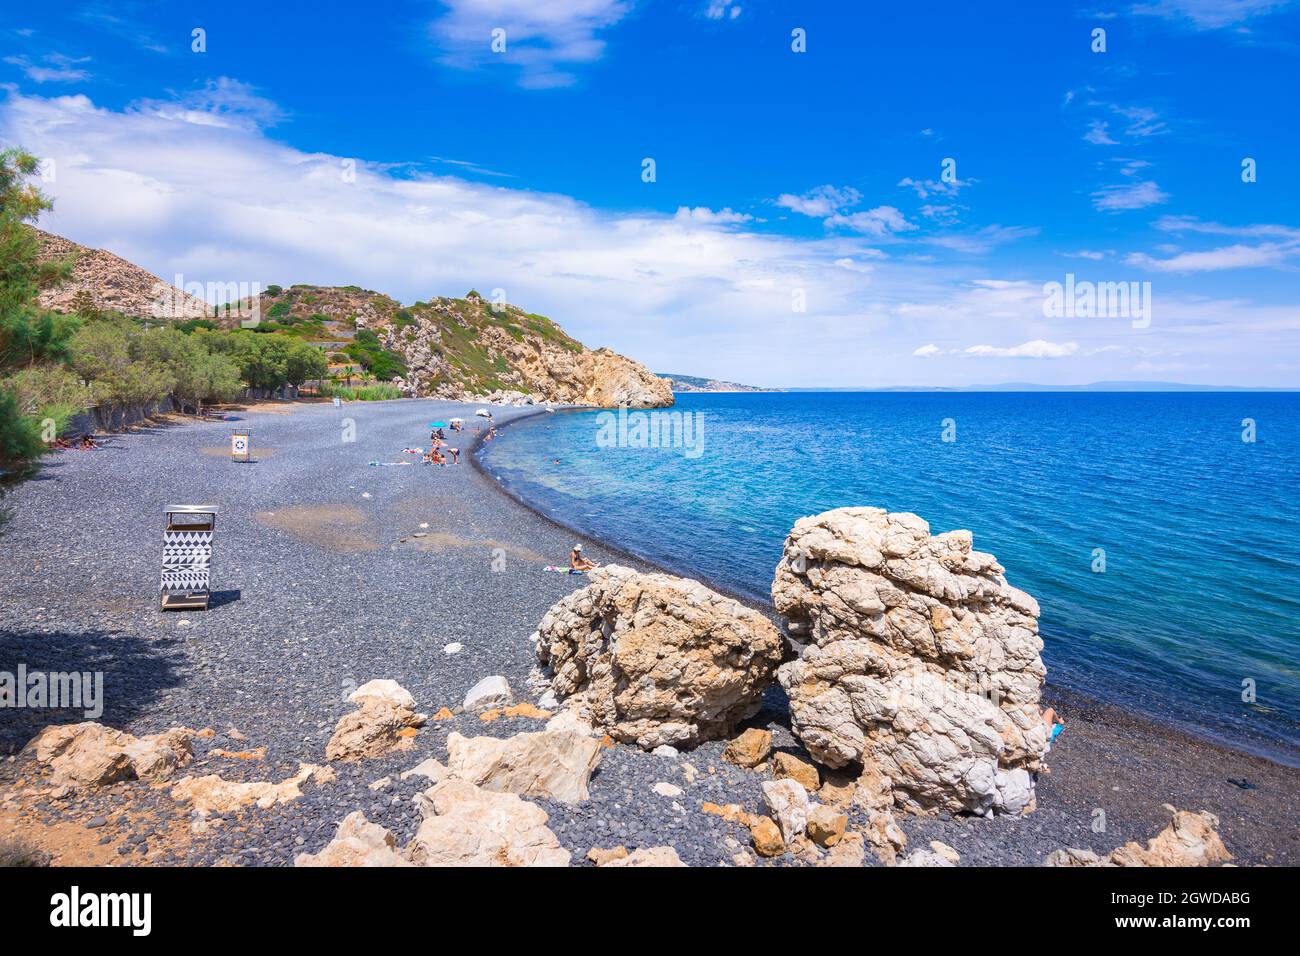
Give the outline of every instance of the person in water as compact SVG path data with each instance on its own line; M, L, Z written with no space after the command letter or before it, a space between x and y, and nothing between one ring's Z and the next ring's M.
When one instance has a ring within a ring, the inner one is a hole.
M571 553L570 560L570 569L578 571L589 571L599 566L585 558L582 553L582 544L580 543L575 545Z

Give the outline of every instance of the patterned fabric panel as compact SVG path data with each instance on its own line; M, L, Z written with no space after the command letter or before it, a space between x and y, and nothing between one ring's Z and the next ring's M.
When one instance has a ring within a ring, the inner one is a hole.
M164 532L164 543L160 589L165 594L171 594L208 589L213 531L168 530Z

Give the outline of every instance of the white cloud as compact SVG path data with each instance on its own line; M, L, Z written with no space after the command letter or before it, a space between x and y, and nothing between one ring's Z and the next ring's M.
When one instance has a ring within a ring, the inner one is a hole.
M831 228L844 228L858 233L879 237L883 237L916 229L916 225L908 221L902 212L893 206L883 205L869 210L851 213L838 213L827 218L824 223Z
M897 185L901 187L908 187L913 189L921 200L927 199L932 195L951 197L957 196L962 188L973 184L976 180L964 180L956 179L950 181L928 179L918 180L906 176Z
M1168 127L1155 110L1144 107L1125 107L1113 106L1114 111L1127 119L1129 123L1125 130L1126 135L1143 138L1169 133Z
M1296 247L1280 244L1267 243L1254 246L1239 244L1203 251L1181 253L1166 259L1156 259L1142 253L1131 254L1127 259L1128 263L1155 271L1188 273L1193 272L1218 271L1230 269L1267 267L1279 265L1297 252Z
M251 131L274 125L284 117L281 109L273 102L257 94L251 85L227 77L219 77L209 81L201 88L176 99L168 100L140 100L135 105L135 109L152 112L164 119L177 119L190 123Z
M844 229L861 234L882 238L917 229L916 225L907 220L906 216L894 206L882 205L865 211L849 212L861 202L862 197L858 190L851 187L835 187L829 184L817 187L801 195L781 194L775 201L776 205L810 217L822 218L825 226L831 229Z
M1226 236L1242 239L1268 240L1253 244L1241 243L1205 250L1187 251L1165 244L1158 245L1157 250L1165 253L1168 258L1158 259L1144 253L1132 253L1126 260L1131 264L1159 272L1176 273L1208 272L1242 268L1289 267L1293 259L1300 255L1300 229L1276 224L1253 224L1242 226L1231 226L1190 216L1162 216L1153 225L1163 232Z
M861 199L861 194L852 187L837 188L828 184L817 187L801 195L786 193L779 196L775 201L777 205L806 216L822 218L857 204Z
M1092 120L1089 129L1083 138L1087 141L1097 145L1117 145L1117 141L1111 138L1108 132L1108 123L1098 120Z
M937 345L931 343L916 348L911 354L916 357L927 357L935 355L940 351Z
M442 51L441 62L463 70L493 65L495 60L516 66L521 86L533 88L550 88L570 85L577 80L570 67L599 60L606 44L597 34L622 20L632 9L632 0L444 0L445 12L430 24L430 33ZM491 46L495 29L505 30L505 52L493 53Z
M1062 358L1074 355L1080 349L1077 342L1056 343L1038 339L1012 347L998 347L986 345L971 346L964 350L964 354L977 357L1010 358Z
M1276 224L1255 224L1244 226L1230 226L1214 222L1201 220L1193 216L1162 216L1154 224L1159 230L1171 232L1188 232L1256 238L1275 238L1300 242L1300 229Z
M928 241L932 244L966 254L985 254L999 245L1034 236L1041 230L1037 227L1005 226L995 224L970 232L931 237Z
M1235 26L1253 17L1278 12L1290 6L1290 0L1155 0L1155 2L1137 4L1131 9L1134 14L1159 16L1164 18L1186 21L1198 29L1213 29Z
M737 4L730 3L726 0L708 0L702 13L706 18L711 20L736 19L742 14L742 8Z
M49 54L42 58L42 63L33 62L28 56L18 55L5 57L3 62L17 67L22 70L27 77L38 83L57 82L76 82L89 78L89 73L84 69L80 68L78 64L89 62L90 57L72 58L59 54Z
M753 221L754 216L736 212L728 207L721 210L715 211L706 207L692 207L680 206L673 217L678 221L686 221L705 224L739 224Z
M1137 183L1114 185L1101 188L1092 194L1094 207L1100 211L1115 212L1144 208L1148 206L1166 202L1169 196L1160 189L1156 182L1148 180Z

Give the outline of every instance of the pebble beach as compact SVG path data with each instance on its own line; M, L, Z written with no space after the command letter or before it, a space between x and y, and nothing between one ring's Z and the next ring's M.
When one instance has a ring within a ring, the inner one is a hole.
M400 775L429 757L445 761L447 734L505 736L541 728L535 719L505 716L490 722L458 709L467 691L485 676L505 676L518 700L537 703L531 635L547 609L585 579L542 569L566 563L575 533L513 499L473 461L479 405L427 401L267 404L214 421L178 420L105 437L97 449L53 454L36 477L12 488L1 503L11 516L0 531L0 671L101 671L104 676L103 724L141 735L181 725L215 732L196 743L191 773L246 780L283 780L305 763L325 763L325 747L353 689L373 679L395 679L427 713L454 712L421 728L410 748L367 761L333 764L337 778L283 805L209 819L199 828L164 788L133 782L60 799L30 794L31 766L19 751L46 724L83 720L81 713L28 708L0 711L0 830L30 832L63 862L287 866L298 853L320 851L345 815L360 809L404 843L420 823L414 798L428 781ZM1169 822L1165 805L1217 814L1223 841L1238 864L1300 864L1300 771L1194 738L1055 687L1049 672L1046 699L1067 721L1037 787L1038 811L1021 818L898 815L911 847L939 839L961 854L962 865L1041 865L1050 852L1068 846L1106 853L1129 840L1146 841ZM672 757L618 744L606 749L590 785L591 800L571 805L538 798L559 841L581 865L592 847L672 847L689 866L729 865L749 841L745 827L700 809L705 802L759 808L763 775L722 760L723 740ZM164 511L174 504L212 504L218 508L212 567L213 605L206 611L160 613L157 592ZM462 452L459 466L425 466L402 449L428 445L429 422L465 418L468 430L447 437ZM773 687L749 725L771 730L775 749L798 752L781 688ZM656 570L600 541L586 541L584 550L594 561ZM251 430L253 462L231 461L228 442L235 427ZM539 410L492 408L498 427ZM760 865L792 865L789 855Z

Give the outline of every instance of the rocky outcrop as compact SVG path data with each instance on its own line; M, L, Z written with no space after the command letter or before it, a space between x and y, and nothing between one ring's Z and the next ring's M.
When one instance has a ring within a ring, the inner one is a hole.
M512 793L501 793L484 790L467 781L447 779L436 784L416 799L424 819L405 854L413 863L426 866L567 866L571 857L546 825L549 818L545 811Z
M614 868L680 868L688 866L680 858L675 848L668 846L639 848L627 854L609 859L597 864L601 867Z
M126 780L163 780L191 760L194 730L176 727L155 735L139 737L90 721L48 726L28 744L25 750L33 755L38 763L51 771L50 781L57 791L67 792L98 787Z
M600 762L602 749L599 742L583 734L568 732L519 733L509 738L477 737L468 739L453 731L446 739L449 753L446 769L448 777L468 781L486 790L552 799L567 803L577 803L589 799L588 784L592 773Z
M622 741L650 750L662 745L692 745L731 734L737 723L755 713L782 657L783 641L767 618L693 581L662 574L643 574L615 564L591 572L589 585L568 595L546 613L534 638L538 658L551 674L550 690L587 723Z
M1144 845L1130 841L1103 858L1089 850L1070 848L1056 851L1048 856L1045 865L1055 867L1198 867L1227 864L1233 859L1217 833L1219 819L1210 812L1180 811L1170 805L1164 805L1171 818L1169 825Z
M472 292L462 299L442 298L400 309L366 325L382 335L384 346L400 355L408 370L402 385L410 395L466 400L493 396L507 404L555 403L602 407L628 406L653 407L673 405L671 382L652 373L641 364L606 348L589 350L550 320L505 303L493 303Z
M331 768L301 763L298 772L280 782L260 781L239 782L227 780L215 774L198 777L184 777L175 782L170 792L173 799L190 803L197 814L204 816L210 813L227 814L252 806L262 809L291 802L302 796L301 786L309 781L319 785L332 782L337 778Z
M377 757L396 749L408 749L418 729L427 722L427 715L415 712L416 701L407 691L391 680L372 680L349 695L349 701L357 705L357 709L339 720L326 749L326 758L331 761L338 760L351 761Z
M293 863L297 867L409 867L413 865L397 851L395 836L382 826L369 822L362 811L355 811L344 818L337 829L335 837L317 854L302 853L296 856Z
M927 523L912 513L891 514L877 508L841 508L795 522L771 586L775 607L788 620L788 633L799 658L780 668L780 680L789 695L793 729L816 760L834 769L855 762L886 780L894 802L906 809L1021 813L1033 807L1033 777L1047 746L1047 730L1037 705L1044 676L1035 599L1008 584L994 556L973 550L968 530L931 536Z
M204 317L212 311L203 300L188 294L140 267L105 250L89 248L38 229L33 229L41 242L40 261L73 259L74 263L70 279L40 292L38 302L41 308L63 312L74 312L83 300L98 310L114 310L130 316L181 320Z

